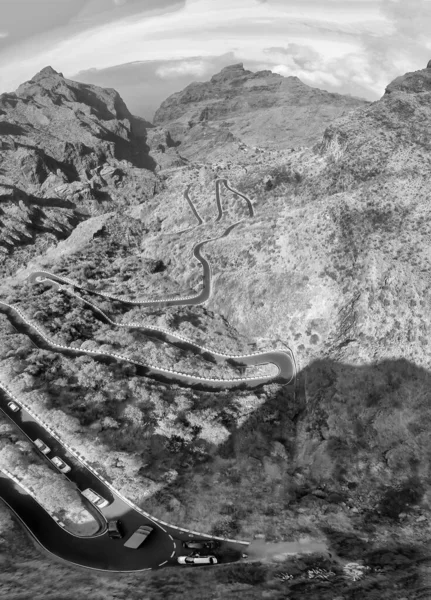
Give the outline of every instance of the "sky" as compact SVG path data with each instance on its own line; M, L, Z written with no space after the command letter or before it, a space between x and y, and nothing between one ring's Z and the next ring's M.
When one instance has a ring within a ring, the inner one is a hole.
M48 64L68 78L117 89L132 111L150 120L163 99L194 81L205 81L227 65L242 62L245 68L254 71L267 69L285 76L297 76L306 84L333 92L364 97L373 101L381 97L387 84L398 75L424 68L431 57L431 0L0 0L0 93L12 91Z

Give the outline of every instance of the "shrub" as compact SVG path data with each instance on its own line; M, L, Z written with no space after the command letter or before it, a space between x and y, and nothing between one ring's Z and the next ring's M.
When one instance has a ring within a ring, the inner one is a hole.
M212 534L216 536L227 537L237 534L240 530L240 526L235 517L231 516L226 516L214 524L211 529Z
M407 512L411 506L418 503L421 499L424 493L424 489L420 481L416 478L410 478L400 489L396 488L389 488L384 494L379 505L379 509L382 515L396 520L401 512Z
M322 529L327 535L330 547L337 555L343 558L355 560L361 557L368 547L368 544L356 535L352 533L347 533L326 528Z
M218 569L216 575L219 582L227 584L239 583L253 585L258 585L264 582L267 576L267 569L260 563L234 563Z

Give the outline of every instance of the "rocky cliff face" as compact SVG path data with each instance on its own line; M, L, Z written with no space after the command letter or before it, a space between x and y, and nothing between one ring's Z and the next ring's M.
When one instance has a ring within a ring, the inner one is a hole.
M215 147L221 147L232 141L241 141L249 145L275 149L309 146L318 141L325 128L332 120L349 112L354 109L369 104L366 100L331 93L307 86L296 77L286 77L267 71L252 72L244 69L242 64L237 64L225 68L208 82L191 84L181 91L167 98L156 112L153 122L169 129L173 138L182 142L181 151L182 155L203 158L211 154Z
M131 115L117 91L78 83L66 79L48 66L12 93L0 94L0 199L1 203L0 250L5 259L17 250L39 244L50 244L68 235L79 222L89 217L122 205L134 204L152 196L158 184L155 172L159 166L152 157L147 142L147 129L151 124Z

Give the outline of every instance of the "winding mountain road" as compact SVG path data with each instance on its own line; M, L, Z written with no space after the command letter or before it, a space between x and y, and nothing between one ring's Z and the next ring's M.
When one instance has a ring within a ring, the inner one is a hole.
M79 299L94 311L102 315L107 322L114 326L138 329L147 333L159 334L164 341L187 348L197 353L210 356L214 363L229 359L237 362L242 366L249 367L268 364L273 364L277 369L277 374L269 376L245 376L233 378L201 377L171 369L164 369L151 364L132 360L123 355L61 345L51 339L18 308L0 301L0 305L20 318L21 322L13 324L21 329L24 324L38 334L49 347L74 354L86 354L129 362L147 371L148 376L163 380L167 380L191 386L213 389L222 389L238 387L256 387L272 381L288 384L295 378L295 368L293 354L290 350L278 350L248 354L232 354L215 351L207 347L198 345L189 339L163 328L147 326L137 323L119 323L112 320L97 305L86 300L73 291L68 290L68 286L73 290L79 290L108 300L141 307L199 305L207 301L211 295L212 287L212 276L211 265L202 254L202 248L207 243L227 236L243 219L231 225L219 236L207 239L196 244L193 249L193 256L201 264L203 271L202 292L189 296L146 300L135 300L89 289L65 277L44 271L33 272L28 278L31 283L51 282L59 290L67 292ZM232 192L237 194L247 200L250 215L254 216L253 206L250 200L231 186L227 179L217 179L216 186L217 205L222 216L223 211L220 199L219 188L222 183ZM194 216L203 224L202 220L199 216L188 194L190 185L184 195L193 208Z
M218 211L218 215L214 222L219 222L222 218L224 213L221 200L220 184L223 183L227 189L241 197L246 201L249 211L249 217L254 217L254 209L252 203L248 197L241 193L237 190L231 187L228 179L224 178L220 178L216 180L216 203Z
M211 538L207 535L175 527L156 519L129 501L92 467L85 460L81 455L62 442L61 437L19 400L4 384L0 383L0 410L32 441L42 438L52 450L50 456L57 455L73 468L66 476L81 491L89 487L109 502L108 506L100 510L88 502L89 508L100 524L99 533L88 537L76 536L66 531L11 474L0 470L0 498L15 514L37 543L54 556L73 564L93 569L128 572L160 567L166 564L176 564L176 556L189 553L182 549L181 541L192 537ZM230 379L206 378L138 362L119 354L87 350L61 345L50 339L38 324L32 322L18 307L0 301L0 307L17 329L28 335L41 347L70 354L87 354L99 359L124 361L137 365L139 374L194 386L198 384L215 389L245 385L255 386L274 381L290 384L296 377L294 355L289 349L243 355L232 355L201 346L171 330L134 323L118 323L112 320L95 304L79 296L76 289L110 300L146 307L165 305L196 305L204 303L212 293L211 265L201 253L203 245L228 234L240 221L226 228L221 236L198 242L193 249L193 255L201 264L203 271L203 284L201 292L192 296L147 300L132 300L88 289L68 279L49 272L39 271L32 273L28 279L33 283L47 283L74 296L100 314L112 326L134 328L157 334L165 341L211 357L216 362L232 359L245 366L273 363L278 369L277 377L242 377ZM150 525L154 530L142 547L136 550L124 548L124 542L139 526L145 524ZM218 179L216 183L216 198L219 214L216 220L220 220L223 214L219 190L221 183L248 202L250 216L254 216L253 205L248 198L230 186L228 179ZM108 538L106 524L109 519L121 519L125 530L125 538L117 540ZM219 538L222 542L222 549L242 550L249 542ZM184 195L200 225L204 224L189 196L189 185ZM8 406L10 398L22 408L19 412L12 412Z
M23 487L0 468L0 497L13 511L37 543L48 552L61 559L74 564L94 569L128 572L160 567L167 563L175 565L177 556L187 554L182 547L181 542L192 537L215 539L207 535L175 527L154 518L128 500L94 469L88 465L83 457L62 442L59 435L46 423L42 423L29 406L25 407L11 392L6 386L0 383L0 409L24 434L31 442L40 437L51 449L50 456L58 456L73 468L70 472L59 477L66 477L81 491L90 488L110 502L107 507L100 509L89 502L85 501L90 511L101 525L99 532L88 537L75 535L65 530ZM124 547L124 542L141 525L149 525L155 529L140 549L134 550ZM111 519L121 519L125 534L123 539L110 539L107 533L106 522ZM249 543L219 538L222 543L222 548L243 548ZM15 414L7 407L10 399L21 406L21 410ZM40 454L41 458L50 463L48 458Z
M203 219L200 216L194 204L190 198L189 193L191 185L192 184L189 184L184 192L184 197L188 203L194 215L198 221L198 225L200 225L204 223Z

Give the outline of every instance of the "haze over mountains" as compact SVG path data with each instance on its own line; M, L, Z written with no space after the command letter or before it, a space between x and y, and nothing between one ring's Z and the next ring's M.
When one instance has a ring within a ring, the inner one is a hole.
M25 333L17 333L6 314L0 315L1 334L7 342L0 354L1 368L18 395L22 394L94 462L103 465L114 482L152 514L177 524L229 535L278 541L306 536L325 541L339 557L371 567L364 581L335 578L329 586L300 579L306 568L284 561L281 567L269 566L260 579L232 570L197 575L192 585L179 578L190 598L202 598L210 580L218 598L235 598L244 588L248 598L296 598L400 598L431 589L428 569L431 496L431 432L430 272L431 68L397 77L377 103L330 93L267 72L253 73L233 64L206 83L193 84L163 102L152 125L132 116L116 91L74 83L48 67L12 94L0 95L0 231L3 250L1 296L14 303L62 344L111 350L204 374L223 368L184 350L106 323L73 296L26 282L29 272L42 268L94 289L128 297L159 298L192 293L201 287L201 271L191 255L195 242L217 237L204 248L213 272L213 292L205 306L136 308L104 301L103 308L116 321L139 321L170 329L225 352L240 353L290 346L298 363L297 393L273 383L257 390L211 393L161 384L123 367L114 370L87 357L73 358L60 352L34 349ZM214 178L223 176L254 202L255 218L237 193L223 192L224 220L218 223ZM10 554L18 556L26 539L4 516L0 530ZM12 428L5 423L0 449L20 454L21 465L30 459L23 440L11 440ZM159 579L138 575L156 600L168 594ZM199 226L183 194L187 188L204 223ZM35 552L31 556L45 574L50 560ZM281 569L294 577L292 585L275 577ZM62 575L78 585L66 566ZM324 568L338 573L336 564L325 563ZM106 583L106 598L117 593Z

